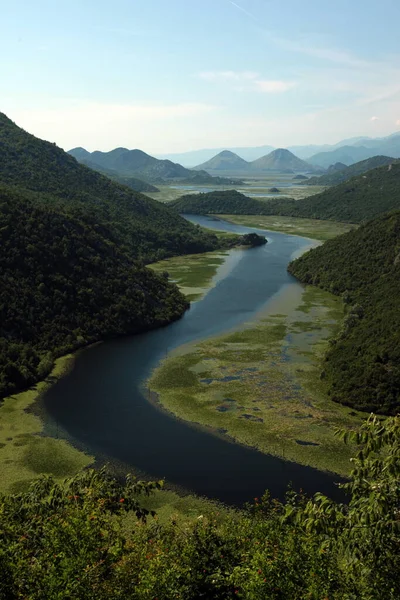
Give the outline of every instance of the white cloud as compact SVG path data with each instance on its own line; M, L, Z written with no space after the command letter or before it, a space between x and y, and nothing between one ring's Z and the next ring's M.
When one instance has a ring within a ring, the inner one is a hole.
M400 120L399 118L396 122L396 125L399 126L400 126Z
M370 119L371 122L374 122L379 120L379 117L375 116L372 116Z
M257 80L254 82L257 89L262 92L269 93L278 93L285 92L293 88L296 84L293 82L284 81L276 80Z
M250 71L205 71L198 74L198 77L206 81L218 83L225 83L229 82L235 85L234 89L237 91L242 91L251 90L266 93L280 93L288 91L296 85L294 82L279 80L272 80L262 79L262 77L259 73Z

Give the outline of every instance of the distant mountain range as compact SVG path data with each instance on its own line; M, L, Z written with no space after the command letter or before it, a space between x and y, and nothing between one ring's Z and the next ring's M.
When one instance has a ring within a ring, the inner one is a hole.
M389 136L380 138L356 137L342 140L336 144L308 145L296 145L287 147L294 155L302 159L325 168L336 162L342 162L348 165L376 155L382 155L400 157L400 131ZM157 158L168 159L188 167L192 167L205 163L218 154L225 150L231 151L246 161L250 162L262 157L275 149L272 145L265 145L257 147L233 147L197 150L188 152L157 155ZM345 146L345 160L341 160L340 153L329 156L328 155ZM362 147L361 151L353 149ZM317 154L317 160L314 159Z
M342 165L340 168L328 170L328 173L318 177L312 177L305 181L304 185L332 186L347 181L353 177L364 174L372 169L386 165L392 164L394 162L399 162L392 158L384 156L374 156L374 157L361 161L347 167L341 163L336 163Z
M293 173L298 172L316 172L318 168L302 160L286 149L279 148L260 158L251 162L247 162L233 152L225 150L221 152L208 161L196 167L195 170L204 170L211 174L219 172L225 172L231 174L237 173L243 175L259 174L265 172L274 172L272 171Z
M81 163L85 164L98 171L111 176L119 181L128 185L125 181L121 181L121 178L125 179L134 177L150 184L160 184L168 182L172 180L190 181L194 178L198 183L201 175L201 183L210 183L228 185L233 182L230 180L216 181L205 171L195 172L169 160L159 160L138 149L130 150L123 148L117 148L108 152L95 151L91 153L83 148L79 147L71 150L68 153Z

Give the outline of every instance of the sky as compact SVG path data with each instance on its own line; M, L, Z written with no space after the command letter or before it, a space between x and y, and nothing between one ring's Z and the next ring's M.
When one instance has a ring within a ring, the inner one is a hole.
M287 0L278 2L273 0L71 0L62 3L51 0L0 0L1 29L0 44L0 110L25 129L66 149L81 146L89 150L109 150L116 147L139 148L150 153L180 152L203 148L270 145L278 147L300 144L331 143L353 136L385 136L400 130L400 0Z

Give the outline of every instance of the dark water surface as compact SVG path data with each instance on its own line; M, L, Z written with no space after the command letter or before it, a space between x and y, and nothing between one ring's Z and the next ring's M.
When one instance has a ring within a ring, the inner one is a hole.
M310 493L318 490L336 498L339 492L333 482L339 478L270 456L232 442L228 439L174 418L148 402L143 384L159 361L171 350L185 343L223 332L251 318L277 293L295 280L285 271L289 260L311 243L306 239L268 231L268 245L254 249L232 251L230 258L217 275L217 283L204 298L194 304L181 320L161 329L104 343L79 353L73 370L53 386L42 398L47 432L57 432L103 461L119 464L127 472L138 471L152 478L164 478L173 485L232 504L240 505L269 489L273 496L282 498L289 483ZM204 217L187 217L193 222L227 231L243 233L255 230Z

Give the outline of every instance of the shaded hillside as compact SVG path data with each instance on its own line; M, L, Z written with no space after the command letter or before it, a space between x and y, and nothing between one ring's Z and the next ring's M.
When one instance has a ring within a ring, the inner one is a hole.
M260 158L249 164L252 171L292 171L296 172L301 171L303 172L313 170L311 165L300 159L288 150L280 148L273 151L267 155Z
M396 161L395 159L384 156L375 156L359 162L358 162L350 166L346 166L342 164L340 169L334 169L330 170L333 165L328 169L328 173L318 177L313 177L307 180L307 182L303 185L311 185L332 186L347 181L353 177L364 174L368 171L381 166L388 165Z
M95 211L83 210L65 203L43 201L40 194L0 185L0 270L1 274L0 301L0 397L30 385L47 374L52 366L54 358L89 343L115 335L137 332L161 325L180 317L188 305L176 287L135 261L128 247L118 244L114 225L98 217Z
M0 113L0 181L23 188L42 193L42 199L47 198L48 203L54 203L55 198L69 205L70 209L79 214L86 209L94 210L99 219L111 223L115 242L127 245L132 255L148 262L177 254L192 253L214 249L219 246L216 236L202 231L183 219L177 217L175 212L162 204L115 182L80 164L72 157L51 143L38 139L19 128L4 115Z
M249 163L241 158L236 154L228 150L224 150L206 162L194 168L197 170L226 171L245 171L249 169Z
M400 409L400 312L399 308L400 288L400 210L382 216L367 223L356 230L328 241L322 246L312 250L290 264L287 270L303 282L316 285L343 297L348 309L342 329L326 355L324 373L330 383L331 399L364 411L373 411L385 414L397 414Z

